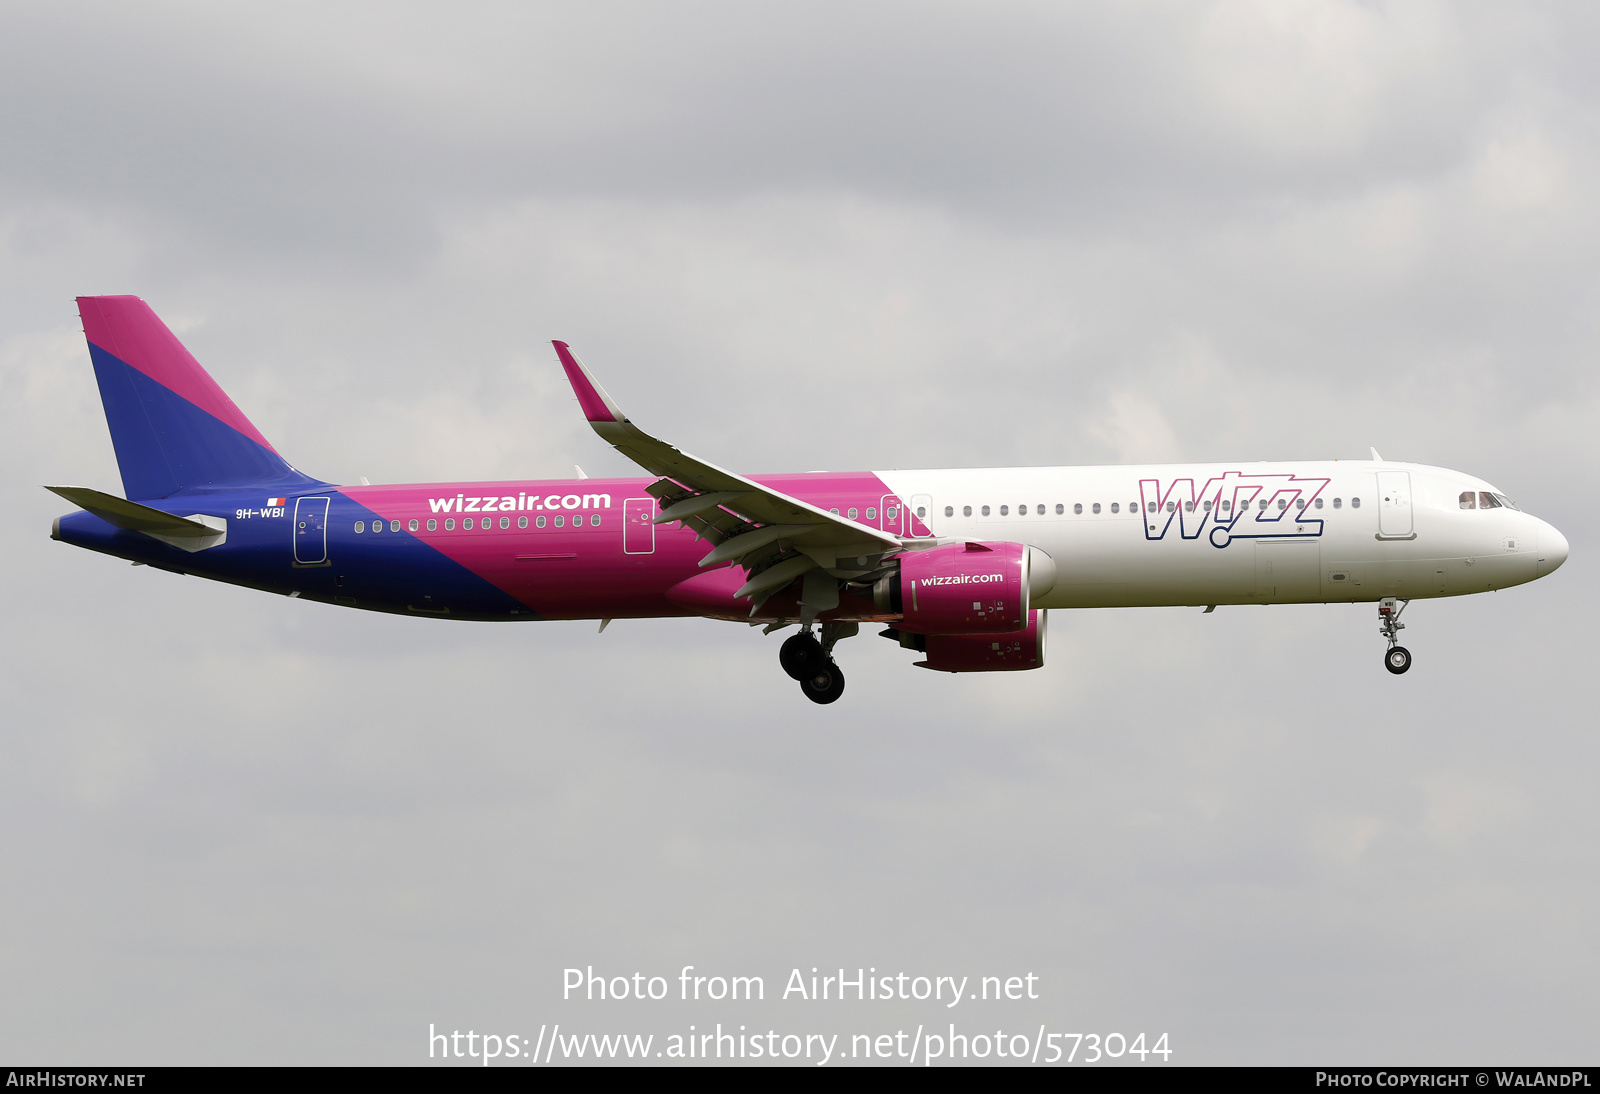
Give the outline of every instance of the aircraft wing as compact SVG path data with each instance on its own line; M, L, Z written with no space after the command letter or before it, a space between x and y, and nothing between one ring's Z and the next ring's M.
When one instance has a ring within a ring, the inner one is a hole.
M655 523L683 522L716 547L700 565L736 560L753 575L739 595L761 600L806 571L818 567L843 577L858 576L876 567L881 556L904 547L897 536L848 519L708 463L642 431L629 420L563 341L552 342L588 421L601 438L660 480L646 489L663 507Z

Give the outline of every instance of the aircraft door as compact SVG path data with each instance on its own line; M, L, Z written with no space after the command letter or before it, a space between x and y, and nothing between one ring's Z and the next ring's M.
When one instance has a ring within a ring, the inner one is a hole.
M624 499L624 538L623 549L625 554L649 554L654 552L655 528L653 521L656 509L656 500L652 497Z
M296 499L294 519L294 561L301 565L317 565L327 561L326 522L330 499L326 497L305 497Z
M884 495L881 499L879 508L880 518L880 529L885 532L896 535L900 535L903 521L905 516L905 507L897 495Z
M1386 471L1377 473L1380 514L1380 535L1402 537L1411 535L1413 531L1412 499L1408 472Z
M933 502L930 494L915 494L910 499L909 512L903 521L903 534L907 536L925 536L931 534L925 522L933 516Z

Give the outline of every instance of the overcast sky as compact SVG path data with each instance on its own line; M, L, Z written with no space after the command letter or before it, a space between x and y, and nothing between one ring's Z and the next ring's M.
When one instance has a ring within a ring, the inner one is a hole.
M0 637L0 1057L13 1063L422 1063L428 1029L671 1033L722 1022L796 1033L878 1033L955 1021L1019 1031L1170 1034L1174 1063L1594 1062L1600 1045L1594 603L1600 328L1600 11L1585 3L801 4L39 4L0 0L0 544L12 581ZM713 462L749 471L1386 455L1480 475L1568 535L1572 561L1531 587L1411 606L1412 673L1388 675L1371 605L1053 612L1047 667L1027 674L933 675L869 631L839 647L850 689L836 706L813 707L776 666L777 637L710 620L467 625L357 613L164 574L48 541L57 483L121 490L72 297L104 292L147 299L289 460L335 482L631 473L585 426L547 342L567 339L636 421ZM775 999L792 967L1039 977L1036 1002L825 1007ZM751 1007L561 1002L563 968L673 976L682 967L766 977L769 1001Z

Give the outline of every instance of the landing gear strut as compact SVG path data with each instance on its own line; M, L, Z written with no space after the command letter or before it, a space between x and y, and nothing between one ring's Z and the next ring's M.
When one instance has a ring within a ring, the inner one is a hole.
M1388 648L1384 656L1385 668L1392 674L1403 674L1411 667L1412 657L1408 650L1398 644L1398 632L1406 627L1398 620L1408 603L1392 597L1385 597L1379 601L1378 608L1380 624L1380 633L1388 642Z
M820 642L809 627L785 640L780 649L780 665L788 675L797 680L807 698L818 704L832 703L842 695L845 685L844 675L832 657L832 648L839 639L857 633L858 625L853 623L821 625Z

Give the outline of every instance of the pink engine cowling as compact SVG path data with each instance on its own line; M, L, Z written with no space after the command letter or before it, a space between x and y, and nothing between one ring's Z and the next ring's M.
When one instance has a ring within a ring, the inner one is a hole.
M910 552L899 557L897 609L903 614L899 629L914 633L943 636L1018 632L1024 628L1029 617L1029 553L1025 545L1009 542L967 542Z
M983 672L1033 669L1043 666L1045 651L1045 612L1035 609L1029 611L1027 629L1005 634L929 634L925 640L926 660L915 663L917 667L946 672Z

